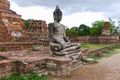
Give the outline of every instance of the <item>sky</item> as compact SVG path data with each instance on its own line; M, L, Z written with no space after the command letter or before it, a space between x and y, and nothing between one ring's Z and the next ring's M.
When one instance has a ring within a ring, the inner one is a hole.
M45 20L47 24L51 22L53 22L53 12L55 9L56 5L59 5L59 8L62 10L63 14L62 20L61 23L69 27L70 28L74 26L78 26L77 27L81 24L85 24L89 26L91 26L92 22L94 22L98 20L103 20L108 21L109 16L110 17L114 20L119 20L120 16L120 0L9 0L11 4L11 6L10 8L15 11L22 16L23 19L30 19Z

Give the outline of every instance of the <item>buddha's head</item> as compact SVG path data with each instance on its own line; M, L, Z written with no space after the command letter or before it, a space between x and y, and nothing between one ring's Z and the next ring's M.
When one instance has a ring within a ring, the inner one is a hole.
M62 12L59 8L57 4L55 11L53 13L54 21L58 22L59 23L61 21L62 17Z

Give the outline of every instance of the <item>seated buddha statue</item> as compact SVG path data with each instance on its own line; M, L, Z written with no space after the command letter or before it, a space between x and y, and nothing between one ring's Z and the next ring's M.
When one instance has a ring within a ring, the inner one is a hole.
M67 36L66 35L66 31L65 30L66 28L67 27L60 23L60 22L62 18L62 12L57 5L56 8L54 12L53 13L54 22L48 24L49 37L50 41L50 47L52 55L63 56L64 56L68 57L73 58L73 56L76 56L76 59L80 57L81 52L80 45L79 43L71 43L71 42Z

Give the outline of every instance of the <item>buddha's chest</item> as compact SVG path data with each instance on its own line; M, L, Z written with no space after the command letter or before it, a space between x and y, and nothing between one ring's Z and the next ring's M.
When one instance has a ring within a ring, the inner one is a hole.
M54 33L57 34L64 34L65 31L64 26L60 25L62 24L58 24L54 26L54 31L55 29Z

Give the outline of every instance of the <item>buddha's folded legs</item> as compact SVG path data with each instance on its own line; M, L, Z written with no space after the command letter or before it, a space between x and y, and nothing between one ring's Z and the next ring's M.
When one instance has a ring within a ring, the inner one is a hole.
M75 49L77 50L65 51L61 51L62 53L66 55L74 53L78 53L81 52L81 49Z
M70 51L73 51L79 49L80 49L80 45L73 45L69 47L64 48L66 49L60 50L64 52Z

